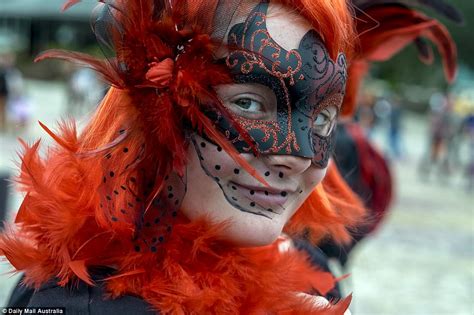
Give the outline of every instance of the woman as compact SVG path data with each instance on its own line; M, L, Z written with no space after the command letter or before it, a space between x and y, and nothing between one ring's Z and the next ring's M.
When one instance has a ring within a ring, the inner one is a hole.
M272 314L284 313L341 314L348 308L349 297L332 306L323 297L335 286L335 278L313 265L305 252L296 250L291 239L303 238L315 242L329 233L342 242L350 237L345 227L355 223L363 212L359 202L342 181L329 160L337 114L351 112L350 97L343 106L344 93L357 85L348 79L347 60L363 62L371 59L361 51L355 56L356 35L351 12L345 1L176 1L138 0L107 2L98 9L94 30L104 50L114 52L107 61L76 53L51 50L38 58L55 57L87 64L101 73L113 86L87 127L77 137L74 124L65 123L58 134L41 125L58 143L43 160L38 155L38 144L25 148L19 184L27 194L16 218L17 227L2 235L0 249L16 269L25 271L24 283L39 289L28 301L29 306L64 306L71 312L105 312L138 313L151 310L166 314Z

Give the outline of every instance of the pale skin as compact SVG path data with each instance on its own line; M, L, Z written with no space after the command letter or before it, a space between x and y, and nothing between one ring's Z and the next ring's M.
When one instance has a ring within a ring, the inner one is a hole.
M222 238L239 246L264 246L272 243L280 236L285 225L324 177L326 173L326 169L317 168L312 164L311 159L289 155L261 155L256 157L252 154L240 154L260 175L267 171L284 174L283 178L271 178L267 179L270 188L288 191L288 196L283 199L273 198L284 210L270 218L252 213L239 210L229 203L216 181L205 173L202 167L194 146L190 144L187 154L188 161L187 168L187 192L182 203L181 210L189 219L194 220L204 216L216 223L226 223ZM259 84L231 84L215 87L216 91L226 107L234 114L251 119L274 119L276 112L276 98L272 90ZM267 23L270 34L275 41L286 49L296 49L303 36L312 28L310 24L299 16L278 4L270 4ZM220 185L226 185L230 183L248 187L256 187L257 195L259 189L264 190L265 186L248 173L236 175L232 171L220 173ZM325 135L330 132L337 114L337 110L334 106L323 110L316 119L314 125L320 133ZM215 159L215 163L221 165L223 170L227 169L231 170L238 166L228 154L220 154L206 158Z

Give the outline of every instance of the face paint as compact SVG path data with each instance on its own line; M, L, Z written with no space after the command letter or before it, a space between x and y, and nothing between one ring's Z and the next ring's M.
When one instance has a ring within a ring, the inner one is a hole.
M200 164L200 169L217 184L227 202L242 212L252 213L272 219L283 214L296 199L303 198L303 192L307 194L307 188L312 187L309 183L320 178L320 173L313 170L304 173L311 164L305 164L302 158L290 157L285 158L297 159L306 166L299 166L302 173L297 175L298 171L275 167L270 160L271 156L265 156L255 157L251 154L243 154L244 158L269 182L270 187L264 187L242 168L221 148L215 144L194 133L191 137L193 145L190 150L194 149ZM191 158L191 164L195 160ZM210 198L217 198L215 195Z
M331 60L329 54L315 30L308 31L300 42L298 49L287 51L274 41L268 31L266 24L266 14L269 3L261 3L252 12L245 22L233 26L228 35L228 44L232 50L225 60L232 73L236 83L264 85L273 91L277 100L275 116L262 119L253 119L237 113L235 117L238 123L245 128L256 143L259 153L293 155L312 159L315 166L322 168L326 167L332 150L333 129L336 117L331 117L328 132L321 134L315 124L323 110L331 106L339 109L343 98L347 76L345 57L341 53L335 62ZM220 129L241 153L250 152L250 147L220 113L207 113L213 118Z

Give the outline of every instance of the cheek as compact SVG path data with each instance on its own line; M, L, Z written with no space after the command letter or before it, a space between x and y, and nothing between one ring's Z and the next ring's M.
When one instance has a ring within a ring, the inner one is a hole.
M209 142L198 136L193 139L193 144L187 149L195 152L189 152L188 155L192 154L197 156L197 160L193 159L194 164L192 166L202 170L211 178L218 183L227 178L232 176L236 168L236 164L228 154L220 147Z
M311 191L321 182L326 174L327 170L327 167L323 168L319 168L314 166L311 166L303 175L303 180L304 188Z
M187 177L187 190L182 204L181 209L185 216L192 220L196 219L203 216L209 216L216 220L225 219L230 207L222 192L222 187L234 173L236 165L232 159L224 150L208 141L196 135L192 137L192 142L188 148Z
M301 179L301 188L300 192L301 192L299 197L296 201L294 205L294 214L297 210L306 200L313 191L317 185L321 182L326 174L327 168L319 168L312 166L307 170L306 170Z

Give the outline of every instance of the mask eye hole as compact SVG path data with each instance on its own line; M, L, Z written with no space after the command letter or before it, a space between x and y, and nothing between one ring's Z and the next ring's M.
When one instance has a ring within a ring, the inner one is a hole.
M263 103L259 100L260 98L261 97L251 95L247 96L242 96L238 95L236 99L231 101L230 104L234 109L251 114L257 114L265 112L265 108Z
M269 88L260 84L226 84L215 87L216 92L226 108L236 115L243 118L255 120L267 120L269 121L276 120L277 114L277 101L275 93Z
M312 127L313 133L314 133L320 136L328 136L332 131L334 127L336 121L337 113L337 106L330 106L324 109L320 112L317 115L313 121Z

